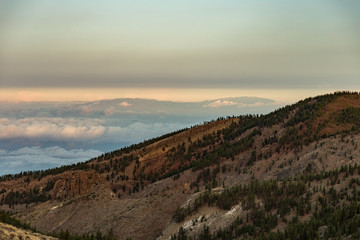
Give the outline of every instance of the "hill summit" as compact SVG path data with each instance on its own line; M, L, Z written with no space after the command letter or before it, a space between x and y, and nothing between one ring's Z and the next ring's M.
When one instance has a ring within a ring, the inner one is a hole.
M290 106L286 106L266 115L244 115L237 117L220 118L214 121L175 132L99 156L86 162L42 171L34 171L2 176L0 183L0 201L2 210L16 213L14 217L43 232L58 233L66 231L83 239L100 231L104 236L109 233L117 239L321 239L346 237L356 239L360 237L360 193L357 189L360 185L360 151L358 147L360 140L360 94L355 92L338 92L306 99Z

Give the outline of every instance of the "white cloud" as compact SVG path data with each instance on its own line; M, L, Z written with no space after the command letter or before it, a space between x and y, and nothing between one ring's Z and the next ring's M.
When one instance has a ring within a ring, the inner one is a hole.
M106 129L104 126L100 125L98 120L84 119L62 118L30 118L14 119L2 118L0 121L0 139L6 139L23 137L28 138L46 138L59 140L64 139L88 139L97 138L101 136L105 133Z
M101 155L102 151L91 149L74 149L68 150L64 148L57 146L43 148L39 146L33 146L29 147L25 147L13 150L0 149L0 175L11 173L16 173L22 171L45 169L87 160L93 157ZM106 132L95 141L109 141L112 143L116 143L116 142L128 145L133 143L137 143L178 129L181 129L187 126L186 124L172 123L152 123L148 124L137 122L125 127L111 126L104 128ZM4 119L0 119L0 122L8 124L8 121L4 121ZM74 133L70 132L65 135L74 135Z
M247 107L257 107L269 105L268 103L261 102L257 102L255 103L248 103L250 104L242 103L238 104L237 108L238 106L238 108Z
M19 172L29 170L35 170L55 167L63 165L77 163L75 162L85 161L102 154L100 151L92 149L73 149L67 150L63 148L56 146L46 148L42 148L38 146L34 146L32 147L26 147L11 151L0 149L0 175Z
M136 122L129 125L118 123L107 124L102 120L93 119L55 118L30 118L16 119L0 118L0 140L4 141L20 139L29 139L40 140L40 146L44 146L48 140L58 141L57 145L64 146L71 142L81 143L88 142L84 146L102 142L121 143L131 144L168 133L188 126L188 123L146 123ZM35 149L25 149L28 153Z
M104 114L107 116L111 116L115 114L116 110L117 109L113 106L111 106L109 107L104 110ZM118 106L127 107L131 106L132 104L129 103L125 101L124 101L120 103L119 102Z
M278 106L285 105L285 103L277 102L273 101L275 102L263 102L257 101L259 102L251 103L240 103L236 106L239 108L249 108L254 107L254 108L258 107L267 106L275 106L280 105Z
M119 102L119 106L122 106L127 107L133 105L125 101L124 101L120 103Z
M49 147L45 148L41 148L40 146L34 146L30 147L26 147L11 151L7 151L3 149L0 149L0 157L9 156L15 157L22 156L45 156L57 158L65 158L63 159L70 158L68 159L75 158L91 158L91 157L100 155L101 153L100 151L92 149L88 150L80 149L75 149L67 150L58 146ZM39 162L46 162L44 159L40 158L36 161Z
M210 107L214 108L226 106L230 106L237 105L237 103L232 101L222 100L218 100L213 102L212 102L206 105L203 106L206 107Z

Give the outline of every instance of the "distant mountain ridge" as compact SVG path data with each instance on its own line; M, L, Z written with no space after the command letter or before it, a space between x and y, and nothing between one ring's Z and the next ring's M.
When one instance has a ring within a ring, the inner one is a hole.
M340 236L354 238L360 235L356 224L360 222L360 194L355 186L360 186L360 149L360 95L356 92L337 92L330 94L306 99L295 104L283 107L266 115L244 115L237 117L222 118L178 131L115 151L109 152L86 162L53 169L3 176L0 182L0 197L1 209L16 212L16 217L34 226L44 232L67 230L74 234L95 233L99 230L104 234L112 230L117 239L232 239L236 238L259 239L321 239ZM229 98L200 104L218 103L231 106L236 99ZM331 218L342 222L344 229Z
M83 116L94 117L105 115L108 108L108 115L111 116L115 114L130 112L139 114L154 111L163 111L170 114L175 112L182 112L184 115L184 108L190 113L199 111L200 110L207 114L212 115L218 113L219 111L218 107L237 108L244 114L246 113L240 108L244 108L249 114L249 107L260 106L260 112L258 109L258 113L264 113L265 109L264 107L276 104L274 100L266 98L254 97L231 97L227 98L223 98L192 102L182 102L158 100L153 99L131 98L123 98L104 100L77 102L41 102L3 103L0 105L0 109L5 116L10 117L36 117L45 116L50 114L54 117L72 116L76 113L81 113ZM209 108L204 109L204 106L217 102L221 105L216 106L213 113L209 112ZM225 102L230 102L231 104L220 104ZM110 107L114 108L112 113L110 111ZM31 107L32 111L25 111Z

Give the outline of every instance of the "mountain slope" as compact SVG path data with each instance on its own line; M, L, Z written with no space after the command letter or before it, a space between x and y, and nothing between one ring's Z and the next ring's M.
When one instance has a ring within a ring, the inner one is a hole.
M50 237L35 233L33 233L29 231L17 228L10 225L6 224L0 222L0 239L5 240L25 239L30 240L56 240L56 238Z
M167 239L175 234L194 236L201 238L205 234L214 234L220 229L227 229L235 224L231 232L235 232L236 227L252 226L263 231L265 235L278 230L284 234L291 228L300 227L296 223L305 223L313 218L318 197L326 198L330 185L324 180L298 181L313 175L334 171L350 165L356 170L360 157L359 145L360 109L360 97L359 93L341 92L303 100L293 105L285 107L264 116L243 116L213 121L206 124L186 129L103 155L83 163L45 171L24 173L16 175L3 176L0 185L2 209L18 212L17 217L44 232L59 232L66 229L75 234L94 233L100 229L104 234L111 229L119 239L130 237L134 239ZM299 217L295 209L300 203L296 200L283 217L274 214L281 209L276 205L285 195L276 195L273 208L267 209L264 192L270 193L288 183L306 185L302 190L294 195L294 199L306 199L301 204L310 205L310 210ZM234 197L234 201L224 205L216 200L216 194L231 194L231 191L239 192L239 186L246 184L251 188L257 179L259 185L268 184L274 187L265 190L257 189L254 194L244 192ZM347 194L341 203L350 204L354 195L343 187L349 184L350 179L340 176L337 190ZM249 214L269 216L270 225L256 224L257 217L249 218ZM252 205L245 210L242 204L249 197ZM313 187L320 189L325 188L325 193L316 195L313 191ZM244 230L248 237L259 237ZM292 218L297 216L298 220L291 224ZM254 206L258 206L258 210L263 212L254 212ZM318 207L320 211L325 211L325 206Z

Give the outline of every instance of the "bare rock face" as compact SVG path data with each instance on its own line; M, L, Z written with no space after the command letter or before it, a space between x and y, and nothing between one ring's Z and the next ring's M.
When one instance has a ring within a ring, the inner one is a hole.
M62 200L67 199L74 198L74 197L87 194L94 186L103 183L104 179L100 175L94 171L87 171L83 172L73 172L62 175L60 179L57 180L54 186L52 193L52 199Z
M320 226L318 229L319 234L319 238L323 238L325 234L325 233L328 229L328 228L325 224L324 226Z

